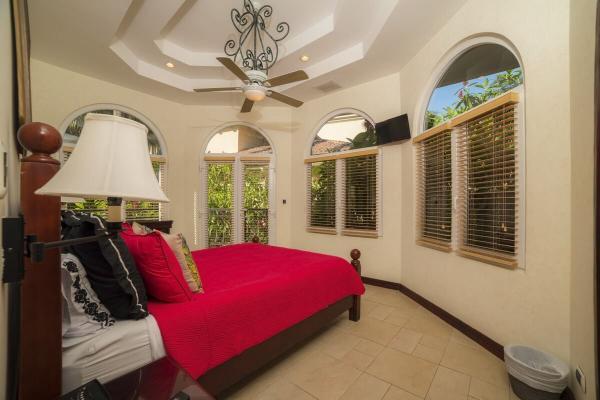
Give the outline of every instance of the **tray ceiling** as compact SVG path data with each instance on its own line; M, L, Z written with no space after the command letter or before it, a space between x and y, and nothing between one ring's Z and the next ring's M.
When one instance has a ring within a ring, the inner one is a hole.
M239 93L192 93L193 88L228 86L239 86L239 81L216 61L216 57L224 55L223 48L226 40L237 37L230 19L230 9L242 9L242 0L105 0L101 1L61 0L29 0L30 14L32 57L67 69L185 104L236 104L242 102ZM273 5L272 26L283 21L290 23L290 35L281 43L279 60L269 75L274 76L302 68L309 74L310 80L281 87L281 91L306 101L323 95L319 87L349 87L399 70L466 0L304 0L271 0L257 3ZM300 62L300 55L310 55L309 62ZM174 63L176 68L167 68L166 62ZM274 101L268 100L264 104L277 105Z

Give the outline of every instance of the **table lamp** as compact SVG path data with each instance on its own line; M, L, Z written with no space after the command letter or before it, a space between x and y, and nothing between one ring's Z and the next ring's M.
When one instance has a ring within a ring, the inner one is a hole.
M132 120L112 115L90 113L85 116L83 128L76 147L63 167L44 185L34 192L39 195L58 196L65 198L83 198L108 199L107 232L100 232L97 236L46 243L31 241L28 245L32 261L41 261L45 249L86 243L121 230L122 200L146 200L162 202L170 201L160 187L153 170L147 146L147 127Z

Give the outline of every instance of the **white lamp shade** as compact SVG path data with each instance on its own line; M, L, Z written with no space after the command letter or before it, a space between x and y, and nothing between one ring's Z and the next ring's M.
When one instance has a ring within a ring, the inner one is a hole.
M161 189L153 171L147 144L147 128L143 125L131 120L112 115L96 114L91 113L86 115L84 125L78 142L68 160L53 178L34 193L41 195L92 198L101 198L114 197L129 200L149 200L163 202L169 201Z

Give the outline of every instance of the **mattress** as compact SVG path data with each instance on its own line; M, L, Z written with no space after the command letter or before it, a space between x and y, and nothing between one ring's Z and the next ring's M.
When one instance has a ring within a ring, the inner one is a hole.
M65 393L93 379L98 379L102 382L106 382L166 355L159 328L153 316L149 315L146 319L138 320L119 320L112 326L92 334L79 337L63 338L62 371L62 392Z

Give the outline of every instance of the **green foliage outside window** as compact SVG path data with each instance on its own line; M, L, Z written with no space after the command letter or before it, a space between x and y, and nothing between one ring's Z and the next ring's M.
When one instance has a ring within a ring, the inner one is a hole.
M314 227L335 228L336 224L335 212L336 178L336 173L335 169L336 163L335 159L311 164L311 202L310 225Z
M214 247L232 243L233 239L233 164L229 163L213 164L208 164L207 177L208 210L207 225L207 231L208 247Z

